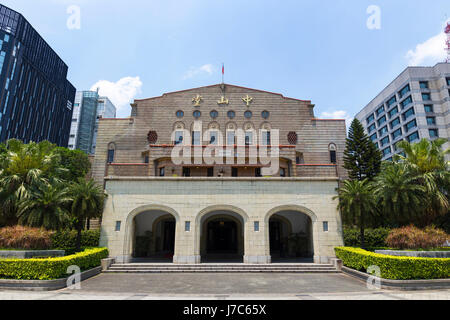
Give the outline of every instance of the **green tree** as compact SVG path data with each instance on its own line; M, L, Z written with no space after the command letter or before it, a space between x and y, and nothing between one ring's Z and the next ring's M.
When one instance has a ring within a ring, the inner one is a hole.
M58 230L66 226L69 221L69 213L66 208L71 199L69 196L67 188L53 181L50 183L43 183L39 185L34 185L29 192L29 196L21 200L18 205L18 213L19 223L25 225L33 227L43 227L49 230Z
M385 223L398 227L407 225L420 218L422 212L426 201L426 189L421 185L417 183L418 177L410 172L404 163L385 162L379 175L375 178L374 187L374 193L377 203L381 206Z
M443 146L448 141L445 139L437 139L433 141L422 139L419 143L411 144L407 141L403 141L398 144L398 148L402 149L406 156L398 155L393 160L404 163L413 176L417 176L417 183L421 185L425 188L427 196L427 200L425 204L425 209L420 224L423 226L429 225L439 217L448 213L450 207L449 200L450 175L449 164L445 159L446 155L450 154L450 149L443 150Z
M373 180L374 177L380 172L382 156L380 152L366 134L362 125L359 120L355 119L350 126L348 138L346 142L346 148L344 152L344 167L348 172L350 180L357 180L361 181L365 179Z
M373 194L373 187L367 178L361 181L357 180L348 180L344 181L338 191L338 196L333 198L339 200L338 208L343 216L343 220L346 224L359 226L361 238L361 248L365 248L365 230L366 226L371 219L376 204Z
M60 157L60 163L63 168L67 169L63 174L61 178L68 181L76 181L80 178L85 178L89 171L91 166L88 155L82 151L78 150L71 150L67 148L57 147L55 151Z
M81 239L84 221L88 219L96 218L101 216L103 209L105 195L103 189L98 186L93 180L87 180L83 178L79 178L77 182L70 185L70 193L72 200L70 206L70 210L74 226L77 231L76 250L81 251Z

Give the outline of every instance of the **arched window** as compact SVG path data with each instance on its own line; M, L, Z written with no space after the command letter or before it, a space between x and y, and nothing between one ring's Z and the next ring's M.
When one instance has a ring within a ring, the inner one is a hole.
M330 158L330 162L333 164L337 164L337 149L335 144L330 144L329 149Z
M110 163L114 163L115 157L115 150L116 148L114 143L110 143L108 147L108 155L107 162Z

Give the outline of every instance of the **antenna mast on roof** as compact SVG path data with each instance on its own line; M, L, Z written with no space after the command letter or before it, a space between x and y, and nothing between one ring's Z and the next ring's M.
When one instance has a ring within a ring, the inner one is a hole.
M447 22L447 23L444 33L445 31L446 37L447 35L446 44L446 48L447 54L446 63L450 63L450 22Z

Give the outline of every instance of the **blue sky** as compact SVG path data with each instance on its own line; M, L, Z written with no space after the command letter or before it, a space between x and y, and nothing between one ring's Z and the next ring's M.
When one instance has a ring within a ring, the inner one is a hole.
M225 63L227 83L282 93L286 96L311 100L316 106L316 115L320 117L352 117L409 64L431 65L445 58L442 26L450 14L450 0L421 1L411 0L324 0L320 1L212 0L185 1L101 0L4 0L0 2L23 14L69 66L69 80L80 90L88 90L96 85L119 106L118 116L128 116L130 110L128 103L130 99L158 96L163 93L221 82L221 63ZM366 23L371 15L366 12L370 4L381 8L381 29L369 29ZM74 4L80 8L80 29L69 29L66 24L70 15L66 10Z

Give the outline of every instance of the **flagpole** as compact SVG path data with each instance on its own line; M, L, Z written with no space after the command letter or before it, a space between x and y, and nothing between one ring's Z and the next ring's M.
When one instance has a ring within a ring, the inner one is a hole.
M224 62L222 65L222 84L224 84L224 75L225 71L224 66Z

